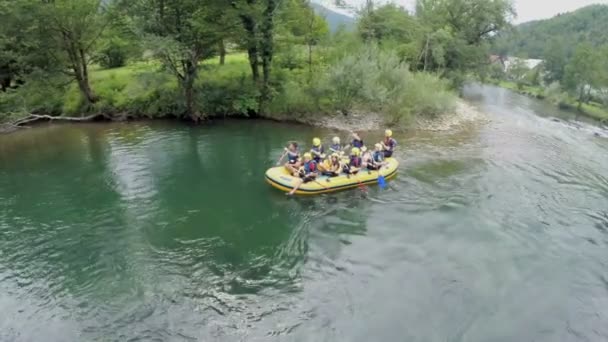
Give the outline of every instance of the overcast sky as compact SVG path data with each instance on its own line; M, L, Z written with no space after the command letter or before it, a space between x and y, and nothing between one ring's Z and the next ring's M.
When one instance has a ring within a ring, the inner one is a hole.
M515 7L518 15L516 22L519 23L539 19L549 18L559 13L567 12L575 10L575 9L596 3L601 3L608 4L608 0L514 0Z
M518 15L515 21L516 23L520 23L533 20L549 18L554 16L560 13L572 11L585 6L596 3L601 3L608 4L608 0L512 0L515 6ZM377 2L392 2L404 4L406 8L413 9L416 0L378 0ZM349 3L366 2L363 0L345 0Z

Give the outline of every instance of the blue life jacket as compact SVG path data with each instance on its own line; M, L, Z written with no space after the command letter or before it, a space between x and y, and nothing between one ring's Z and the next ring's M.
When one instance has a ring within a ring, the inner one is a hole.
M353 139L351 145L354 147L361 148L365 145L364 144L363 140L361 140Z
M299 154L297 150L294 152L288 151L287 158L288 156L288 161L290 164L294 164L298 161L299 157Z
M314 172L316 172L316 163L312 160L308 162L304 162L303 167L305 175Z
M339 153L342 149L340 144L332 144L330 147L330 151L333 153Z
M320 162L321 159L320 154L322 154L324 153L324 149L322 145L321 145L317 147L313 146L311 149L311 151L313 151L317 153L313 153L313 160L317 161L315 162Z
M362 161L361 157L355 156L351 156L350 159L349 166L356 167L360 167L362 163Z
M384 153L381 151L375 151L374 150L373 157L374 162L379 163L381 163L383 161L384 157Z

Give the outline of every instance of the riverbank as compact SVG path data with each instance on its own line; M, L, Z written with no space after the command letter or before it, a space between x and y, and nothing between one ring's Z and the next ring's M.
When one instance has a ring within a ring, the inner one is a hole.
M439 118L444 121L458 111L457 96L449 87L447 82L430 73L411 72L408 67L393 56L373 49L358 52L357 63L364 59L368 62L349 67L343 66L353 61L338 59L335 64L314 65L316 78L311 78L310 70L277 66L274 70L273 97L261 109L259 87L252 80L247 56L241 52L228 55L222 65L215 59L206 60L200 64L199 76L194 85L196 104L203 119L228 118L265 118L278 121L294 122L342 128L346 121L348 129L373 129L380 127L410 128ZM0 123L4 122L3 131L11 131L39 120L83 120L83 116L102 120L115 121L167 118L191 118L184 103L183 89L179 87L176 78L157 63L139 61L120 68L109 69L91 68L90 83L98 99L93 105L84 106L77 84L66 82L64 87L55 86L61 79L31 79L19 87L0 94ZM382 72L396 75L391 80L381 77ZM353 72L362 77L353 77Z
M453 129L457 129L468 124L475 123L481 123L487 120L486 115L475 107L461 99L456 100L454 110L449 113L432 117L416 117L406 128L411 129L429 131L445 131ZM370 112L354 111L346 116L340 113L330 116L325 116L316 121L305 123L332 129L348 131L368 131L385 129L384 128L391 125L384 120L384 115L376 112Z
M598 121L603 124L608 123L608 108L603 107L589 103L583 103L579 109L576 100L564 95L557 96L560 98L551 98L547 93L547 89L537 86L522 85L522 87L518 87L516 83L508 81L500 81L493 84L511 90L520 94L532 97L550 102L556 105L560 109L567 110Z

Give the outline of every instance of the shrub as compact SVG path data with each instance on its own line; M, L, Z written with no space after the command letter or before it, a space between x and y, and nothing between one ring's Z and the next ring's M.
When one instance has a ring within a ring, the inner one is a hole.
M394 123L407 122L412 115L434 116L447 112L453 109L455 97L449 90L448 82L440 79L434 75L426 73L411 73L407 64L401 61L395 53L382 51L376 47L366 47L355 54L346 56L330 67L325 80L327 89L331 95L332 104L336 109L346 111L356 107L360 109L385 113L387 120Z

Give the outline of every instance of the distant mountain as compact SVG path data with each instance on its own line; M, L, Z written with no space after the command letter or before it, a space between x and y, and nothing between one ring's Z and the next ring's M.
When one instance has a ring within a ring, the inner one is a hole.
M327 21L329 25L330 31L335 32L341 25L348 29L353 27L355 23L354 17L347 15L345 11L341 13L328 8L320 4L314 2L310 4L314 9L316 13L324 17Z
M495 53L521 56L529 58L538 58L542 59L548 45L552 43L557 42L569 52L574 50L577 44L586 41L596 46L608 44L608 5L591 5L572 12L560 14L550 19L528 22L516 26L513 32L503 34L497 41L494 47Z

